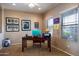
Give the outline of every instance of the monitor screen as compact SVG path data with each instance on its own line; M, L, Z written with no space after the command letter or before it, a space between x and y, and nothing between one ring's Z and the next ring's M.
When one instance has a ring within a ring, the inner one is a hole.
M33 30L32 31L32 36L41 36L42 32L41 30L37 29Z

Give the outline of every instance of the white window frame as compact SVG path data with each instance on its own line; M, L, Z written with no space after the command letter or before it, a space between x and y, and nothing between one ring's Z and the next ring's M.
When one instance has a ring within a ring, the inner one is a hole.
M66 10L62 12L60 12L60 15L71 10L78 8L78 24L77 25L79 26L79 10L78 6L71 8ZM61 22L60 20L61 24L61 39L62 37L62 29L63 31L62 27L63 29L62 25L63 23L62 16L60 16ZM77 28L79 29L79 27ZM77 35L79 35L78 33Z

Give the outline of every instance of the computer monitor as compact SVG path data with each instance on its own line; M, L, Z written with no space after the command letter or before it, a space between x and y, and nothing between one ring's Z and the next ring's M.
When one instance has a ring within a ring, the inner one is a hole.
M32 36L36 36L40 37L42 33L42 31L38 29L34 29L36 30L32 30Z

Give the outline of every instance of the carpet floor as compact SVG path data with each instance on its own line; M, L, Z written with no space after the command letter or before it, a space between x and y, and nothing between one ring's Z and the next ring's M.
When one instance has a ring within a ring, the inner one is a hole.
M51 52L48 51L47 47L40 47L42 48L30 46L27 48L25 48L24 52L20 51L22 50L22 46L20 45L13 45L7 48L2 48L0 51L0 56L69 56L69 55L54 48L53 47Z

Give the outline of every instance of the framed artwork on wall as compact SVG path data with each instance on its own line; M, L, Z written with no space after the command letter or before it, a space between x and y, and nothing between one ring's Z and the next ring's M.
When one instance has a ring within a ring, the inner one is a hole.
M60 23L60 19L59 18L55 18L53 22L55 23L53 24L59 24Z
M11 18L13 17L6 17L6 24L12 24L13 19Z
M7 17L6 18L6 32L18 32L19 30L19 18Z
M34 22L34 28L39 29L39 22Z
M54 18L53 23L54 24L53 27L54 30L59 30L60 26L59 22L60 24L60 18L58 17L59 18Z
M21 27L22 31L30 31L31 29L31 20L22 20L21 23Z
M6 25L6 31L9 32L14 31L11 29L13 29L11 25Z
M19 28L18 30L19 26L18 25L14 25L13 27L13 31L19 31Z
M19 19L18 18L6 17L6 23L9 24L19 24Z

